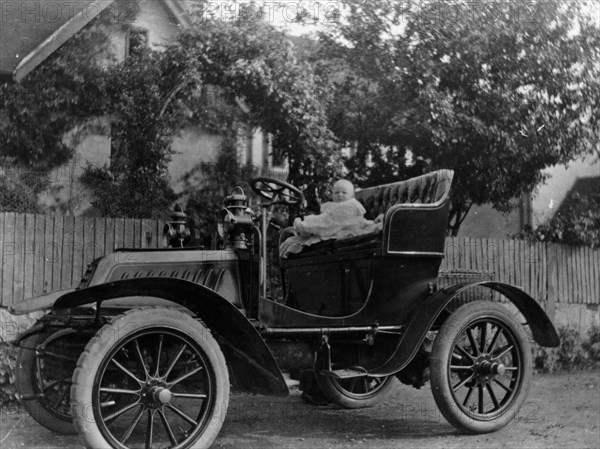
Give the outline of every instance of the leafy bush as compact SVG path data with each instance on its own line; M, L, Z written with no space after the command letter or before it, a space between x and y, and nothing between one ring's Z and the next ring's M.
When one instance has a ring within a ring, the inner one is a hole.
M588 332L589 340L584 341L582 345L584 349L587 353L590 361L596 365L600 365L600 326L596 325L593 325Z
M565 208L561 210L553 217L540 225L535 229L527 229L517 236L523 238L531 238L540 241L545 241L563 243L574 245L586 245L595 248L600 247L600 193L581 194L577 192L570 197Z
M554 348L534 347L534 361L536 369L542 372L567 371L576 369L600 367L600 327L594 324L588 332L588 338L584 340L577 330L565 327L558 328L560 343L559 347Z
M4 405L16 401L14 388L15 380L16 356L16 348L8 343L0 342L0 405Z

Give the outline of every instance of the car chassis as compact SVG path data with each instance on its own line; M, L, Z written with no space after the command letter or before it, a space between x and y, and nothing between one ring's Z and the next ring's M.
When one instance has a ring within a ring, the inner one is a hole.
M46 311L38 323L18 337L17 393L25 408L38 423L58 433L79 433L87 448L209 448L218 434L226 414L231 385L242 391L279 396L289 394L281 371L308 374L325 398L345 409L374 406L390 390L394 378L418 388L430 381L435 400L444 417L457 429L470 433L492 432L511 422L524 402L530 386L532 362L526 325L535 342L543 346L558 346L558 336L549 318L533 298L518 287L499 282L463 282L441 289L437 278L443 253L453 171L440 170L419 177L356 192L371 218L384 213L382 233L322 242L288 258L279 258L283 295L277 299L267 296L267 212L272 205L296 206L305 204L303 192L288 183L272 178L253 178L251 187L262 199L260 217L254 216L240 187L226 199L219 223L225 246L221 251L198 248L121 249L92 262L77 288L28 299L11 307L12 314ZM456 307L450 307L465 290L486 288L515 305L526 323L521 324L505 306L488 295ZM183 224L166 226L166 235L177 241L188 233ZM282 230L280 241L289 236L289 230Z

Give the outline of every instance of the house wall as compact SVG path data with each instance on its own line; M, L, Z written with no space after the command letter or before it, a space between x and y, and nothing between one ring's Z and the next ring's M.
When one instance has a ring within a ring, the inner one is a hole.
M533 227L537 226L553 216L559 208L579 178L600 177L600 158L597 156L590 156L571 162L568 166L562 165L557 165L544 171L550 176L546 181L536 189L532 198Z
M460 228L458 237L491 238L500 239L513 236L522 230L525 225L530 225L534 228L553 216L567 197L579 179L588 178L600 178L600 158L596 156L590 156L582 159L573 161L566 166L560 165L554 166L543 171L549 176L547 180L538 186L530 197L515 201L515 209L508 213L502 213L494 209L489 204L478 206L473 206Z
M87 133L80 128L75 128L63 138L63 142L74 149L74 155L69 162L53 170L49 175L50 187L38 197L38 201L41 206L55 212L74 215L82 215L91 207L92 195L81 183L80 178L87 164L98 167L110 164L110 152L111 144L108 132ZM109 123L104 119L95 119L95 128L102 128L107 132Z
M514 235L521 230L521 214L519 208L507 213L502 213L496 210L489 204L478 206L473 206L459 229L458 237L504 239Z
M39 197L40 204L47 209L75 215L93 214L91 203L93 196L83 186L79 179L88 163L101 167L110 164L111 150L110 127L107 122L101 132L89 133L83 137L77 135L78 130L74 130L65 137L65 142L74 148L74 157L70 162L56 169L51 175L51 187ZM111 50L117 61L122 61L128 56L129 29L146 30L150 47L156 50L173 40L183 27L166 5L177 6L168 0L135 0L126 4L124 10L108 9L105 13L116 19L109 22L108 31L112 46ZM187 127L176 136L172 146L174 153L168 167L173 189L180 194L185 186L184 180L200 163L214 161L219 153L223 138L197 127ZM239 139L238 146L240 164L253 164L262 175L285 178L287 173L286 167L273 167L269 141L265 133L259 129L254 129ZM186 9L192 10L199 2L183 2ZM132 11L136 12L135 16L131 15Z
M169 172L171 179L171 185L176 193L182 193L184 186L184 178L189 174L203 162L210 162L215 160L220 150L223 140L222 136L210 133L199 127L187 127L181 131L179 135L175 137L172 146L174 153L169 164Z
M92 196L83 186L79 180L84 168L88 163L99 166L110 165L111 147L109 126L106 122L104 131L89 134L79 142L74 140L78 130L74 130L65 137L65 142L74 148L74 156L70 162L54 170L51 176L51 188L40 196L39 201L43 207L60 212L76 215L80 215L90 211ZM127 55L128 41L128 27L148 31L148 42L151 48L156 49L173 40L182 27L160 0L138 0L135 9L129 1L127 14L134 10L138 12L135 17L127 16L129 24L118 21L111 22L108 32L110 36L112 46L111 50L117 61L123 61ZM172 146L174 153L169 165L169 172L174 190L179 194L184 187L183 178L202 162L207 162L215 159L221 147L222 137L208 132L198 127L189 127L182 130L174 139ZM109 11L110 15L115 11Z

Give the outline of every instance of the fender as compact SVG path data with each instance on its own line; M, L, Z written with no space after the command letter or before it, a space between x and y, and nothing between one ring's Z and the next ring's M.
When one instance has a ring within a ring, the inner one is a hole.
M9 312L14 315L21 315L37 311L40 311L52 308L57 299L76 290L72 288L70 289L59 290L24 300L14 304L8 308Z
M176 278L137 278L111 282L73 291L59 298L54 304L54 311L97 302L99 309L104 301L118 298L148 296L171 301L190 310L200 318L214 334L226 358L232 383L242 389L251 392L277 396L287 396L288 389L281 372L271 352L257 330L236 307L215 292L201 285Z
M32 327L21 333L11 342L14 347L20 347L22 341L32 335L42 333L46 331L46 328L44 324L38 322Z
M369 370L369 375L376 377L388 376L395 374L407 366L416 354L423 342L427 333L445 308L459 293L476 286L483 286L499 292L510 300L525 317L535 340L540 346L554 347L558 346L560 342L554 326L544 311L536 301L521 289L504 283L491 281L484 281L475 283L459 283L435 293L414 307L414 300L411 305L413 309L413 314L401 338L395 351L383 365L373 370Z

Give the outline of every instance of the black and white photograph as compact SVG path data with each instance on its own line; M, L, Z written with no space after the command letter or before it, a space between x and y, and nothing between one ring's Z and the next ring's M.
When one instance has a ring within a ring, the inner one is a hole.
M600 437L600 0L0 0L0 449L497 449L599 449Z

